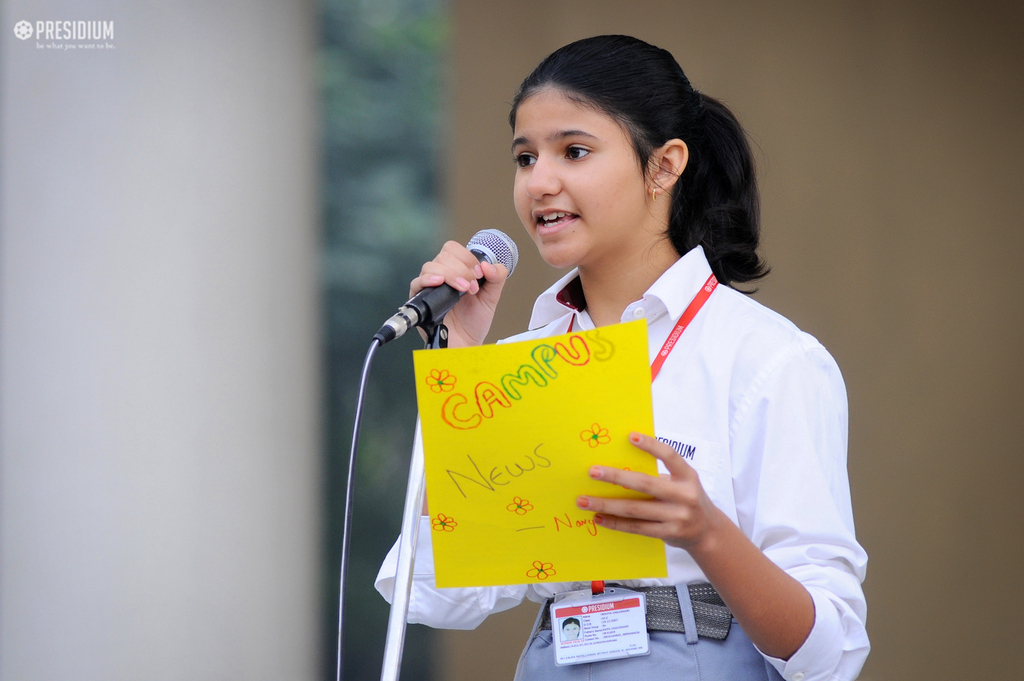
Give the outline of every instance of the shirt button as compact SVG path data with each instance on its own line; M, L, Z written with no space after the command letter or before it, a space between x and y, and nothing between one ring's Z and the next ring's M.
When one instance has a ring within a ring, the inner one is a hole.
M803 672L798 672L792 676L792 681L802 681L805 677L805 673Z
M639 319L645 315L645 309L642 307L638 307L633 310L633 317Z

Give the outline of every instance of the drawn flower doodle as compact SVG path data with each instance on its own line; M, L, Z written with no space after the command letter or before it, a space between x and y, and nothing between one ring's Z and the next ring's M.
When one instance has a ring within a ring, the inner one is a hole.
M580 438L588 443L591 448L596 447L601 444L605 444L610 443L611 439L606 428L602 428L598 423L593 423L590 430L585 430L580 433Z
M436 393L447 392L452 391L457 380L455 376L451 375L449 371L445 369L433 369L425 380L432 391Z
M440 512L436 517L431 519L432 529L436 531L453 532L458 523L451 517L447 516Z
M527 571L527 576L531 578L542 580L546 580L547 578L556 574L552 563L545 563L541 561L533 561L531 569Z
M506 507L508 511L513 512L519 515L523 515L534 508L532 504L528 501L517 496L513 498L513 502Z

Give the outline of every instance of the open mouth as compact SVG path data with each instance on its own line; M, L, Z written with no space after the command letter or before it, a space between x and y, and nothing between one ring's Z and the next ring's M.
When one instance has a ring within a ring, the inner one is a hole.
M548 214L537 216L537 225L544 227L552 227L569 221L578 217L576 214L565 212L556 212Z

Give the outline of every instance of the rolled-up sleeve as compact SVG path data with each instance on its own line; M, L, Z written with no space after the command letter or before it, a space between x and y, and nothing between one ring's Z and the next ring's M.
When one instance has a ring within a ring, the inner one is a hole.
M834 359L810 336L804 336L765 365L736 406L731 435L731 448L738 521L745 533L774 562L806 587L814 602L815 616L814 626L802 647L787 660L765 657L788 681L849 680L856 678L868 654L869 644L865 629L866 605L861 585L866 571L867 555L855 538L847 471L847 404L845 386Z

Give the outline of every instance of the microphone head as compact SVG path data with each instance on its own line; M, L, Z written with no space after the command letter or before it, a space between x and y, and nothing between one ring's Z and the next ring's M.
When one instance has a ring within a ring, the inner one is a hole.
M503 264L507 269L510 277L518 263L518 249L515 243L508 235L497 229L484 229L476 233L467 244L467 248L471 251L483 254L491 264Z

